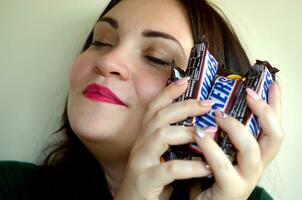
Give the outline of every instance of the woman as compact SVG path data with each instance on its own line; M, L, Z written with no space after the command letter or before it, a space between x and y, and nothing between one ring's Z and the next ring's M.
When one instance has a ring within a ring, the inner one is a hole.
M270 88L269 104L259 100L252 91L248 90L247 102L252 111L257 115L264 132L259 139L259 143L250 135L244 126L234 119L216 110L216 122L228 135L238 150L238 165L233 166L210 136L211 132L216 131L213 127L196 134L193 128L169 126L170 124L192 116L206 114L214 102L190 100L172 104L172 101L185 91L188 77L166 87L172 59L185 70L191 47L204 35L209 40L210 50L219 62L238 72L245 72L250 64L236 36L212 7L202 0L185 1L173 0L124 0L111 2L95 25L93 33L88 39L83 52L75 61L70 72L70 84L67 105L63 116L64 124L57 132L62 132L67 137L49 154L42 168L20 163L2 163L2 171L6 178L12 182L8 184L14 193L7 192L2 194L12 197L34 199L113 199L183 199L270 199L262 189L254 189L265 168L278 152L284 134L280 124L280 85L275 81ZM160 157L170 145L184 144L196 142L204 153L207 162L175 160L160 164ZM190 187L187 191L172 188L169 184L175 180L204 177L212 173L216 181L209 189L202 191L198 185ZM99 90L102 95L96 94Z

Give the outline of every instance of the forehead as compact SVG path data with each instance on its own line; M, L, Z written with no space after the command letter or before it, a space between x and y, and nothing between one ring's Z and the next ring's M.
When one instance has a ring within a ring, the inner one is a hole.
M187 54L190 50L193 45L193 40L190 23L185 9L179 1L173 0L122 0L108 12L105 16L109 16L114 18L118 21L119 25L119 29L128 33L129 31L134 32L140 33L146 30L153 30L167 33L172 35L179 40Z

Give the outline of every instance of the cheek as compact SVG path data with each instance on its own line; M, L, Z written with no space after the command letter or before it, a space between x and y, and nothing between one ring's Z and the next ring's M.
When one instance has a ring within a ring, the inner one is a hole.
M82 54L76 59L71 68L70 75L69 74L70 89L74 89L79 88L80 84L81 86L83 81L84 82L86 78L88 78L89 74L91 74L92 65L91 62L92 57L91 59L88 55L84 54Z
M142 73L136 81L136 90L139 98L141 102L145 105L146 105L156 97L161 91L165 86L167 82L167 78L168 78L167 74L163 74L157 73L153 74L149 73L144 73L143 75Z

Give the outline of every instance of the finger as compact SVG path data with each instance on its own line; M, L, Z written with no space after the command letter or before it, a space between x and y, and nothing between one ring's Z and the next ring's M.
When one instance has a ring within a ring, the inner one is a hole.
M143 124L144 124L153 116L156 111L167 105L172 103L174 99L175 99L185 92L185 91L187 87L188 79L189 81L190 77L185 77L169 85L162 90L155 98L152 102L150 102L147 108L145 116L143 120Z
M147 188L152 188L164 186L174 181L175 180L187 179L192 178L203 177L209 175L211 172L205 163L201 161L193 161L173 160L152 167L148 169L144 175L140 177L142 183L147 184Z
M219 110L215 110L215 118L218 125L227 135L231 142L238 151L237 155L238 169L241 176L246 178L250 180L258 176L256 174L260 174L261 168L261 155L259 146L256 139L254 137L243 124L234 118L229 116L225 114Z
M246 91L247 91L247 98L246 98L248 105L254 115L255 114L258 118L258 120L262 128L266 135L268 135L272 137L280 137L280 132L279 121L277 115L272 106L271 106L264 101L260 99L254 91L248 88Z
M258 140L261 152L262 160L264 164L268 164L274 157L277 153L280 147L284 137L284 132L279 119L275 112L273 108L264 101L258 98L252 90L247 90L247 101L248 105L251 110L258 118L257 118L263 131L263 134L260 134Z
M149 122L148 126L147 124L147 129L157 129L168 124L172 124L186 119L189 117L192 117L205 114L209 111L211 107L214 103L212 100L208 100L200 101L192 99L189 99L189 100L178 102L167 106L157 111Z
M160 158L163 154L169 147L169 145L178 145L190 143L194 142L194 129L193 127L171 126L166 126L157 130L154 134L150 135L146 139L139 147L142 155L144 156L144 155L148 154L150 158L154 161L158 162Z
M232 183L234 177L238 177L238 174L235 169L226 155L222 150L207 132L206 130L202 130L198 127L196 132L195 137L196 142L203 153L203 154L213 173L216 182L221 185L221 184L226 185L224 184Z
M280 87L278 82L273 82L270 87L269 90L268 103L272 108L276 114L279 119L280 119L281 115L281 92Z

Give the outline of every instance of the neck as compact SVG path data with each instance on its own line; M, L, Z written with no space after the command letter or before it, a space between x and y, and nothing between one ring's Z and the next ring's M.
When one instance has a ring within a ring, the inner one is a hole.
M104 171L105 177L107 181L112 196L116 196L115 195L119 188L124 176L125 168L125 163L109 163L111 164L99 160L100 163Z
M96 157L103 169L108 186L112 195L115 196L116 193L123 179L126 166L129 154L120 144L115 144L111 141L106 143L102 141L102 144L85 144L94 156Z
M115 196L119 188L124 176L127 162L130 153L121 148L114 148L119 146L115 145L112 144L114 143L110 142L106 145L105 143L92 145L91 144L87 145L86 143L86 145L98 160L100 164L101 165L105 175L109 189L113 197ZM159 200L166 200L170 199L170 196L172 192L172 190L171 186L165 186L159 198Z

